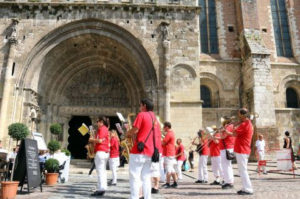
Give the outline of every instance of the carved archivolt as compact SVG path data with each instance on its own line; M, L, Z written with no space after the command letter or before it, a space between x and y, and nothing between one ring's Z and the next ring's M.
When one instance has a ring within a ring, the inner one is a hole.
M62 105L77 106L94 106L117 107L129 107L129 100L127 95L127 91L125 87L123 82L114 74L104 69L99 67L100 68L90 68L81 72L73 77L67 84L64 90L64 95L65 99Z
M286 91L284 90L288 87L288 83L294 81L298 82L300 87L300 75L294 74L291 75L289 75L283 78L278 85L275 91L275 92Z
M196 73L194 69L191 67L187 65L185 65L181 64L183 65L178 65L172 68L171 73L171 85L172 89L184 89L192 86L193 83L196 77Z

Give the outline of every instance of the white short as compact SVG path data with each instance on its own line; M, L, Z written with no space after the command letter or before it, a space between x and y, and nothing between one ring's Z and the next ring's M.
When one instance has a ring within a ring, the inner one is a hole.
M164 161L165 165L166 173L175 173L175 166L177 163L176 159L174 158L176 157L165 157Z
M152 162L151 165L151 177L160 177L160 166L159 162L156 163Z

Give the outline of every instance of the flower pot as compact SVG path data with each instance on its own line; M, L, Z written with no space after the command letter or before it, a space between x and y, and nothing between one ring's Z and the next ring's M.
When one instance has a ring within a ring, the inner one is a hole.
M46 184L49 185L53 185L57 184L58 177L58 173L47 173L46 176Z
M2 181L1 184L1 198L4 199L12 199L16 198L17 191L19 183L19 181Z

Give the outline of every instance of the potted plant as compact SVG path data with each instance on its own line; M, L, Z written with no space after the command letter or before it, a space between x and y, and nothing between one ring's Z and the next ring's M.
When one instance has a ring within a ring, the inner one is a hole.
M59 165L59 161L53 158L49 158L51 159L46 160L45 165L45 170L47 171L46 176L46 184L49 185L54 185L56 184L58 179Z
M55 123L50 126L50 130L51 134L55 136L57 141L60 135L61 135L63 131L62 127L59 123Z
M2 198L15 198L16 196L17 191L19 183L19 181L12 181L12 180L14 173L14 163L13 161L12 170L10 181L2 181L1 184L1 194ZM29 133L29 129L28 128L25 124L21 123L12 123L8 128L8 133L11 138L17 141L16 145L17 144L18 146L19 141L26 138L27 137Z
M51 154L53 154L61 148L61 146L59 142L55 140L51 140L48 144L48 148Z

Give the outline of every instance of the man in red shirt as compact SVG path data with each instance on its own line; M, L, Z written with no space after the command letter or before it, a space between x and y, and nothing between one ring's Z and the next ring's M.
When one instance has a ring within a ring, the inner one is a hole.
M177 139L176 144L177 142L176 152L176 156L175 156L177 160L177 162L176 171L178 179L181 180L182 178L182 165L185 160L185 158L184 147L182 143L182 139Z
M163 186L163 187L168 188L172 186L172 187L176 188L178 186L177 183L177 178L175 170L176 161L175 156L175 135L171 128L171 123L169 122L165 122L163 128L166 133L166 135L162 142L163 148L163 154L165 162L165 167L167 175L166 185L165 183ZM174 183L171 185L170 184L171 176L172 176Z
M238 127L234 128L233 133L226 131L227 134L236 136L236 139L234 147L234 151L236 154L236 158L237 160L239 173L241 177L242 181L243 188L240 191L236 192L240 195L252 195L253 193L252 185L248 174L247 167L247 166L249 155L251 151L251 142L253 134L253 127L251 121L247 117L248 112L247 109L243 108L238 110L238 116L241 121L241 123Z
M210 137L209 140L210 144L209 145L211 160L211 165L212 169L215 179L210 185L220 185L221 183L221 177L223 177L222 173L221 162L220 152L219 143L220 135L221 134L217 133L216 134ZM214 125L213 129L216 130L216 128Z
M196 145L197 147L196 152L197 151L198 153L199 155L198 168L198 180L194 182L197 183L208 183L208 178L207 163L209 152L208 141L206 137L205 138L205 133L203 130L199 130L198 135L198 144L195 139L192 143L192 145ZM198 149L199 149L198 152L197 149Z
M145 199L151 199L151 158L154 152L153 133L157 138L156 133L160 132L153 131L154 125L158 125L155 115L153 112L153 102L148 99L143 99L140 103L140 112L137 116L135 120L132 128L126 133L128 137L133 137L133 135L136 135L136 139L130 153L129 164L129 169L130 191L130 199L138 199L141 185L142 184L143 195ZM144 142L144 149L139 151L138 147L138 143ZM158 146L159 142L156 140L155 145Z
M106 167L107 161L109 157L109 138L108 125L108 121L106 117L100 117L97 122L98 128L98 130L95 138L90 138L89 141L95 143L95 158L94 158L97 174L98 179L97 190L91 195L94 196L103 196L107 187L107 176Z

